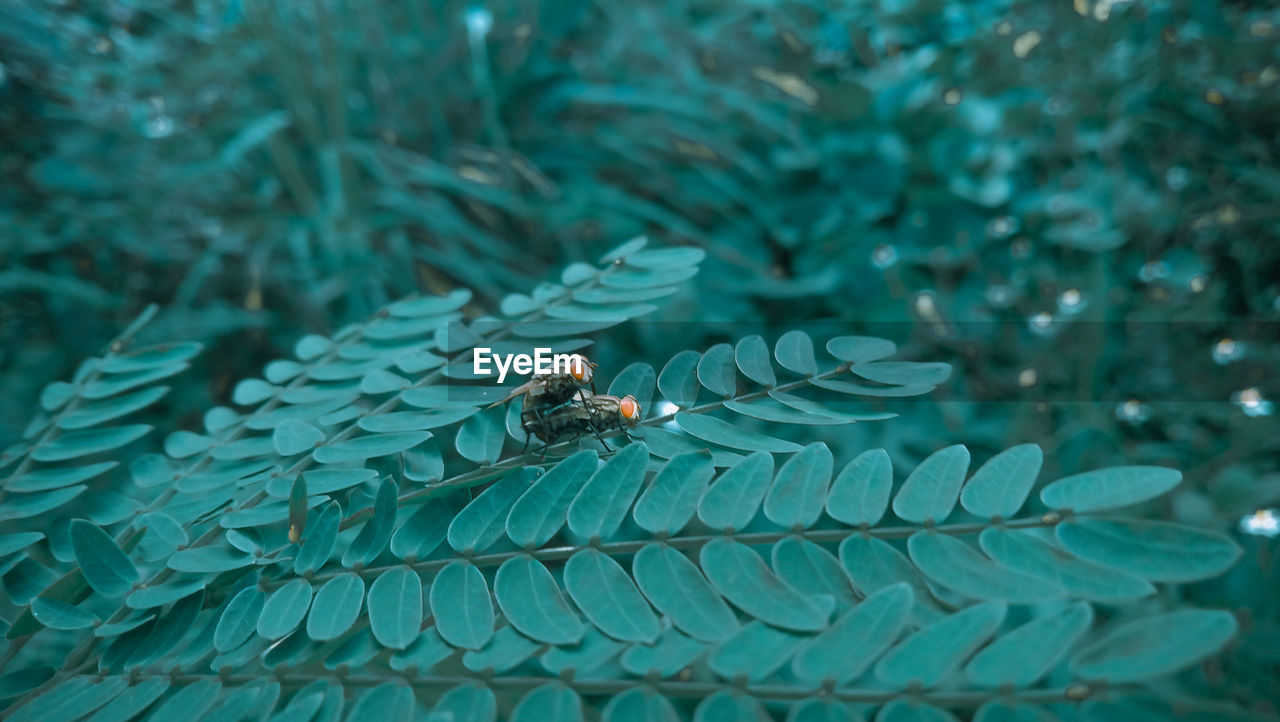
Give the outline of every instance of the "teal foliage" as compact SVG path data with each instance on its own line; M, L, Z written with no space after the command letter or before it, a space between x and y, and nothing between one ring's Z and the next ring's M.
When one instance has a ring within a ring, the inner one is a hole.
M135 390L116 376L186 363L195 348L179 344L132 351L128 332L71 383L50 386L49 420L14 453L0 512L21 511L5 522L6 604L14 611L4 654L8 707L13 719L258 716L356 718L368 715L486 720L553 715L553 719L946 719L1059 713L1063 704L1092 720L1090 701L1143 705L1202 685L1196 665L1220 654L1241 632L1235 615L1180 599L1178 585L1217 577L1237 564L1243 549L1223 534L1141 516L1142 506L1179 485L1180 473L1157 466L1112 466L1043 483L1041 448L1027 443L998 454L970 474L971 452L963 445L945 445L907 471L879 448L837 463L841 433L855 421L885 423L892 413L828 407L846 394L875 405L886 388L922 394L949 375L939 364L888 360L894 345L864 337L836 337L818 345L801 330L781 335L769 355L761 338L676 354L658 370L638 360L607 387L649 398L656 391L683 402L676 412L647 406L629 441L618 431L554 442L543 457L485 408L505 392L470 366L475 346L530 341L580 347L557 308L588 308L592 332L630 322L601 290L669 289L673 270L697 271L702 253L651 251L631 242L597 268L571 272L533 297L505 301L502 316L460 315L469 293L404 299L329 338L303 336L293 356L234 386L233 405L205 413L201 431L171 431L162 454L130 449L134 438L61 434L59 421ZM37 475L77 481L105 457L122 478L98 492L63 499L63 486L9 485ZM127 513L108 516L81 498L114 493Z
M1280 264L1276 127L1280 12L1267 4L1112 0L853 3L579 2L120 0L108 4L15 2L0 7L0 663L0 716L18 719L433 719L1126 720L1274 718L1280 707L1275 539L1263 533L1280 496L1274 416ZM472 348L519 351L534 343L591 355L600 392L636 395L645 415L629 440L616 433L526 451L518 403L490 409L509 389L471 371Z

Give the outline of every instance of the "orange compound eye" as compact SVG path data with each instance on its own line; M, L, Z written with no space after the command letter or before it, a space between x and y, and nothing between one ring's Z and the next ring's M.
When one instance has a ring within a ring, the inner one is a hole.
M619 409L622 416L626 419L631 420L635 420L639 419L641 411L640 406L634 397L628 395L621 400L619 404Z
M590 363L584 357L579 355L574 357L569 367L571 376L577 380L583 382L589 382L593 375Z

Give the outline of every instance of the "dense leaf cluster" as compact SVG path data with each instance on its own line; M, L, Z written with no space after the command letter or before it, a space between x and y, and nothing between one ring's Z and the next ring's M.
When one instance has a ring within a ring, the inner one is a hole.
M803 438L817 429L892 418L884 412L847 413L823 402L846 394L869 402L926 393L950 374L945 364L892 361L893 343L860 335L831 338L824 346L837 363L820 363L809 335L789 331L770 347L758 336L672 356L659 371L640 361L618 371L606 388L635 395L648 411L628 444L620 437L560 441L545 462L520 451L519 407L484 409L506 392L469 364L475 346L584 348L586 334L624 323L697 272L703 253L689 248L650 249L637 239L604 256L601 267L573 266L529 296L508 296L499 316L465 317L468 292L410 298L332 336L304 335L293 354L234 386L232 406L208 410L201 431L172 430L159 454L128 451L150 428L118 421L164 393L155 383L182 370L199 347L182 343L134 349L129 344L146 315L70 381L50 383L24 441L5 452L1 544L8 623L0 687L11 719L387 719L534 720L939 719L1156 714L1193 687L1180 672L1222 650L1240 631L1233 613L1178 602L1174 586L1219 575L1238 561L1242 549L1222 534L1115 513L1169 493L1182 474L1162 467L1119 465L1039 484L1043 453L1036 444L1015 445L970 471L970 450L955 444L931 453L898 483L887 451L864 450L839 468L828 444ZM1213 715L1249 716L1192 696L1177 703ZM655 392L678 410L658 413Z

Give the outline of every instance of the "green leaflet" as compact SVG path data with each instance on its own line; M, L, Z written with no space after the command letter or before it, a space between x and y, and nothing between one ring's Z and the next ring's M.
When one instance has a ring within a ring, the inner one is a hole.
M315 495L332 494L369 481L377 477L377 472L372 469L358 468L360 469L320 469L303 472L302 476L306 481L309 495Z
M1033 705L1011 703L998 700L994 700L986 703L978 709L973 718L975 722L1055 722L1058 718L1047 710ZM1086 718L1092 720L1092 716Z
M756 383L768 387L776 385L776 377L770 357L768 346L760 335L752 335L740 339L735 346L734 353L735 362L744 375Z
M370 662L382 649L368 628L357 627L344 635L324 649L333 649L323 657L323 668L332 671L336 671L362 668ZM332 644L338 645L333 648Z
M399 558L410 561L427 557L444 541L451 521L469 499L465 491L456 491L429 499L393 533L390 546L392 553Z
M308 514L308 500L307 485L304 477L300 475L294 482L290 491L288 511L289 537L291 542L298 543L306 529L306 525Z
M325 641L337 638L354 624L360 613L364 601L365 587L363 579L353 573L344 573L326 582L315 595L307 621L307 635L315 641Z
M173 650L190 630L202 608L205 594L202 588L174 603L166 613L158 619L150 634L133 649L128 660L128 667L133 668L146 666L160 659ZM211 640L197 640L201 642L211 642Z
M569 595L591 622L608 635L620 640L647 643L652 643L661 631L661 625L642 595L623 569L614 559L595 549L588 548L578 552L567 561L564 570L564 586Z
M785 528L807 528L813 525L821 515L833 468L833 457L825 445L819 441L808 445L784 463L777 475L764 501L763 510L766 516L776 524Z
M565 522L570 505L597 466L598 458L596 451L586 450L574 454L558 464L534 482L513 504L506 520L507 535L516 544L527 549L533 549L546 543L558 532Z
M313 457L317 463L332 464L356 461L387 456L408 450L422 443L431 437L431 433L426 431L407 432L376 434L349 439L317 448L313 453Z
M793 705L787 717L785 722L863 722L863 718L855 714L845 705L841 703L818 698L810 698Z
M627 271L605 274L601 276L600 281L603 286L613 289L622 289L626 290L659 287L678 283L693 277L697 272L697 268L681 268L652 271ZM584 334L589 331L579 331Z
M945 363L931 363L879 361L875 362L855 364L850 368L851 372L865 379L879 383L893 385L936 385L945 381L950 377L951 369L950 365Z
M959 719L947 711L925 703L914 703L899 699L895 699L882 707L875 718L875 722L959 722Z
M966 678L977 686L996 687L1006 684L1019 688L1032 685L1049 672L1067 653L1073 645L1089 628L1093 620L1092 608L1086 603L1080 602L1065 607L1058 611L1035 619L1001 636L976 655L965 668Z
M814 378L809 382L816 387L835 392L849 395L882 398L892 398L916 396L928 393L937 387L930 384L913 384L898 386L873 386L836 379Z
M417 318L442 315L460 308L470 301L473 295L469 289L461 288L452 290L442 295L432 295L415 297L395 302L388 307L390 314L398 318ZM315 351L311 349L314 355L319 355L324 350ZM311 336L306 338L325 340L321 337ZM302 357L301 350L298 355Z
M170 687L171 681L165 678L157 677L148 679L128 688L90 716L85 718L85 722L128 722L148 707Z
M394 480L387 476L378 488L373 507L373 513L350 546L343 554L342 563L345 567L363 567L375 560L385 549L391 537L394 525L398 499L397 495L398 487Z
M931 521L942 523L953 509L965 478L970 459L968 450L963 445L953 445L940 450L923 460L911 473L893 499L893 510L902 519L919 524Z
M852 364L862 364L893 356L896 352L896 345L891 341L875 337L857 336L840 336L828 340L826 344L827 351L834 357L842 361Z
M734 400L725 400L724 407L730 411L764 421L797 425L827 426L852 423L861 420L869 420L873 417L840 415L815 403L776 391L770 391L770 398L778 400L765 400L746 403ZM892 418L893 415L873 415L874 418ZM785 404L776 402L784 400ZM806 407L802 409L796 407Z
M9 478L3 486L7 491L21 493L37 492L57 489L81 483L98 476L119 465L117 461L105 461L82 466L58 467L33 471Z
M375 433L413 431L431 429L447 426L467 418L478 412L479 408L464 406L457 406L417 411L404 411L361 417L357 423L362 429Z
M681 453L710 452L713 466L720 467L731 466L744 458L742 455L715 447L710 447L705 443L684 434L672 432L659 427L649 427L644 430L644 440L652 456L663 459L669 459Z
M39 398L40 405L44 410L52 412L62 407L76 395L76 391L73 385L63 381L55 381L50 383L43 388Z
M89 428L120 417L149 406L164 396L170 390L166 385L143 389L126 395L87 404L67 413L58 420L58 427L67 430L75 430Z
M279 694L279 683L271 682L270 683L252 684L229 691L225 698L205 716L200 718L200 722L233 722L244 719L256 710L269 709L274 703ZM216 686L209 701L211 703L221 689L221 685L214 681ZM183 709L179 705L175 710ZM157 716L157 720L164 718Z
M655 644L651 646L637 644L632 646L622 655L621 664L630 673L639 676L654 674L660 677L666 677L676 674L704 652L708 645L690 638L673 628L669 628L664 631Z
M593 627L587 626L582 640L573 645L553 646L539 658L540 664L552 674L579 674L591 672L617 655L629 645L616 641L604 635Z
M382 646L396 649L404 649L417 638L423 619L423 605L422 580L411 568L398 567L380 575L370 587L367 601L370 624L373 635Z
M744 626L732 637L721 644L709 655L708 664L715 673L725 679L744 677L752 682L759 682L769 677L789 660L794 652L807 640L807 636L775 628L757 621L752 621Z
M125 426L77 431L64 433L51 441L35 448L30 455L33 460L46 462L61 461L83 457L119 448L140 438L151 430L152 426L144 424L135 424Z
M31 531L33 532L22 532L0 535L0 557L7 556L21 550L38 541L45 538L44 532Z
M573 533L588 540L593 538L606 539L613 536L621 525L644 479L649 456L648 447L641 441L627 446L613 456L585 482L572 500L567 511L568 526Z
M692 407L696 402L698 391L698 383L696 371L701 355L696 351L684 350L672 357L658 375L657 384L659 391L671 402L682 408Z
M1049 507L1055 509L1071 509L1078 512L1110 509L1139 503L1162 495L1181 482L1182 474L1177 470L1153 466L1121 466L1097 470L1074 475L1055 481L1041 490L1040 498Z
M731 448L753 451L758 450L780 453L789 453L799 451L802 447L794 443L755 432L748 431L717 418L685 412L677 412L675 419L680 428L693 437Z
M169 568L182 572L213 573L228 571L254 564L254 557L234 548L219 546L205 546L185 549L177 552L169 558L167 564Z
M892 485L892 466L888 454L882 449L873 449L861 453L842 469L833 482L827 497L825 507L828 515L837 520L855 526L862 525L873 526L879 522L887 508Z
M455 551L471 553L482 552L504 534L508 509L536 478L540 470L527 467L507 475L489 487L458 513L449 524L447 538L450 545Z
M992 527L983 531L979 538L981 547L992 559L1013 570L1051 582L1074 596L1099 602L1114 602L1143 597L1155 592L1155 587L1143 580L1116 570L1079 559L1056 547L1029 531Z
M84 485L77 485L52 491L8 497L0 507L0 522L31 518L62 506L86 491L88 487Z
M374 368L362 377L360 387L362 392L371 395L380 395L408 389L412 385L409 380L399 375L383 369Z
M668 617L677 628L696 639L711 642L718 642L728 638L739 628L737 618L703 576L696 565L675 549L660 543L645 545L634 557L632 571L638 586L655 608Z
M531 557L521 555L509 559L500 566L495 576L494 595L505 616L517 630L533 639L550 644L573 644L580 640L584 632L582 623L562 597L558 586L545 566Z
M611 698L602 710L602 722L678 722L679 717L669 701L664 697L643 688L633 688Z
M216 679L203 679L181 688L152 710L151 719L159 720L166 719L199 719L214 706L222 690L222 684Z
M96 591L108 597L118 597L128 593L139 579L139 573L130 559L104 531L88 522L76 519L72 521L70 527L70 539L76 562L89 585Z
M128 687L128 678L119 676L106 677L100 680L85 676L73 676L44 693L40 697L8 716L8 719L20 722L71 722L104 706Z
M642 250L636 250L625 255L625 262L627 266L652 270L677 269L681 270L698 265L705 258L706 254L701 248L689 246Z
M534 688L524 695L511 713L510 722L583 722L582 699L570 688L553 682Z
M252 635L262 614L267 595L255 585L243 589L234 596L224 609L218 621L213 640L213 646L219 652L227 652L241 645Z
M458 432L455 443L458 451L463 457L473 462L491 464L499 459L506 436L502 409L487 409L466 419Z
M632 514L639 526L655 534L661 533L676 534L687 524L694 514L707 483L715 473L707 452L692 452L674 456L665 464L638 499Z
M381 722L407 722L412 719L415 706L413 692L408 686L398 682L387 682L367 690L355 701L347 715L347 720L377 720Z
M1064 590L1048 582L1013 571L993 562L964 541L954 537L930 531L919 531L909 538L908 547L911 559L926 576L944 586L967 597L977 599L999 599L1014 603L1037 603L1062 596Z
M1014 516L1021 508L1034 484L1043 463L1043 453L1038 445L1032 444L1022 444L1005 450L995 455L980 467L967 482L961 492L960 501L964 509L977 516L987 518L1008 518Z
M321 512L315 522L307 528L301 545L294 559L293 570L295 575L303 575L317 571L329 561L337 542L337 537L343 514L341 506L335 502L330 502Z
M694 714L694 722L765 722L771 719L758 701L746 695L722 691L701 700Z
M443 477L444 469L443 458L438 446L432 439L417 448L403 453L401 457L404 462L404 476L411 481L420 482L427 482L438 481Z
M656 376L652 366L637 361L625 367L614 378L607 390L608 394L620 397L631 395L635 397L640 405L642 413L648 415L652 410L651 404L656 383Z
M700 383L714 394L720 397L727 398L734 396L737 390L733 348L729 344L721 343L713 346L703 353L696 368L696 375Z
M98 617L90 612L75 606L57 600L38 597L31 601L31 611L37 622L46 627L54 629L65 630L85 629L92 627L100 621Z
M267 639L272 640L282 637L295 629L302 621L311 605L313 590L312 585L305 579L293 579L270 594L266 601L256 627L258 634Z
M489 688L473 685L461 685L446 692L432 709L432 716L442 713L449 715L444 718L458 722L495 722L497 714L497 707L495 695Z
M149 609L165 605L187 596L205 587L210 579L206 577L189 577L176 579L156 586L142 586L128 595L125 600L126 606L132 609Z
M167 457L161 454L146 454L134 459L130 464L130 473L134 483L143 488L154 487L173 482L179 475L177 464ZM110 466L115 466L116 462L110 462Z
M809 335L799 330L784 332L775 345L774 355L779 364L790 371L803 376L811 376L816 374L818 370L814 354L813 342Z
M247 406L262 402L280 393L281 387L266 382L260 379L249 378L238 382L232 392L232 400L236 405Z
M788 536L772 546L770 563L774 571L782 581L804 594L809 596L822 595L829 596L835 601L837 613L842 613L856 603L854 593L850 581L838 559L819 545L797 536Z
M917 622L936 619L937 613L936 606L932 602L932 595L924 578L908 558L888 543L880 539L856 536L850 536L839 545L838 556L855 589L869 595L883 588L899 582L905 582L912 588L917 611Z
M1055 530L1058 540L1070 552L1086 560L1150 581L1181 582L1193 581L1216 575L1230 567L1238 560L1242 552L1239 546L1224 536L1176 524L1154 521L1093 519L1081 518L1058 525Z
M914 681L927 688L937 685L996 631L1005 618L1006 606L1001 602L983 602L950 615L910 635L881 658L875 669L876 678L896 688L903 688Z
M431 612L435 617L435 630L450 644L466 649L479 649L493 637L493 603L489 596L489 587L480 571L469 562L456 561L443 568L431 583Z
M82 388L80 394L81 398L91 400L107 398L177 374L188 368L188 364L179 362L131 372L127 372L109 375L87 384Z
M773 478L774 466L773 457L767 452L759 451L751 454L729 468L707 489L698 503L697 511L700 520L710 528L736 530L745 528L756 515Z
M769 570L762 558L748 547L729 539L721 538L704 545L700 553L700 565L707 578L720 594L753 617L785 629L800 631L816 631L824 628L834 603L830 598L818 598L821 602L803 595L783 582Z
M1090 680L1106 680L1112 683L1132 682L1167 675L1220 650L1237 633L1238 625L1230 611L1185 609L1176 611L1139 618L1113 629L1110 633L1077 652L1070 660L1070 669L1075 676Z
M600 258L599 263L603 265L611 264L635 253L644 248L648 243L648 238L645 236L638 236L623 243L612 249Z
M390 657L389 666L394 670L399 672L412 671L426 671L430 669L436 664L454 654L454 648L445 643L432 625L425 629L412 644L404 650L396 652Z
M837 685L843 685L857 678L892 645L906 625L913 607L914 597L909 584L895 583L881 589L868 597L804 646L795 657L792 663L796 676L812 684L819 684L828 679L834 680Z
M203 345L195 342L178 342L161 344L133 350L127 353L106 358L98 368L107 373L121 373L138 371L190 360L203 349Z
M187 431L179 430L167 435L164 442L164 450L167 455L175 459L183 459L207 450L212 446L213 440L208 437Z
M490 640L482 649L466 651L462 658L464 666L473 671L482 672L490 669L495 673L502 673L521 664L539 649L540 644L517 632L513 626L508 625L498 629Z
M325 436L323 432L311 425L300 420L290 419L275 428L272 435L272 442L276 452L285 457L312 450L324 442Z

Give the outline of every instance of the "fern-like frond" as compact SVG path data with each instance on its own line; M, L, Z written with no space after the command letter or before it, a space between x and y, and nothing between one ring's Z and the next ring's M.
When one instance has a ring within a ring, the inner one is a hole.
M697 696L708 709L754 709L785 702L796 716L819 713L813 705L861 702L892 706L910 698L941 709L1088 698L1101 683L1111 689L1171 673L1217 651L1235 634L1236 621L1225 611L1175 609L1097 624L1093 607L1151 597L1155 584L1211 577L1236 561L1240 550L1226 538L1189 528L1114 518L1109 510L1156 498L1178 481L1176 472L1154 467L1119 467L1060 479L1039 489L1044 511L1016 517L1036 481L1038 449L1027 445L996 456L969 478L967 450L950 446L921 463L893 493L892 469L882 451L866 452L837 472L825 445L811 444L776 468L769 453L754 453L716 476L707 453L679 454L652 473L647 446L636 442L602 463L593 450L578 451L541 474L517 469L465 504L454 494L435 497L400 520L382 482L374 512L355 534L337 532L337 512L312 527L312 537L279 558L209 556L194 571L237 573L236 594L221 600L195 590L117 634L107 634L97 672L149 680L154 667L185 687L203 684L220 669L273 671L288 693L302 685L325 685L328 672L357 667L405 673L404 682L385 685L383 675L343 678L344 687L372 686L354 705L430 703L435 710L463 709L466 719L492 719L496 697L514 695L520 705L577 704L581 695L610 694L606 720L648 714L656 699L639 693L645 683L670 697ZM974 510L999 496L1016 514L983 516ZM946 682L961 677L980 692L949 693ZM709 675L697 682L678 676L691 665ZM102 705L126 689L102 689ZM82 676L60 682L80 693ZM181 658L183 672L174 678L166 671ZM828 702L806 699L820 689Z

